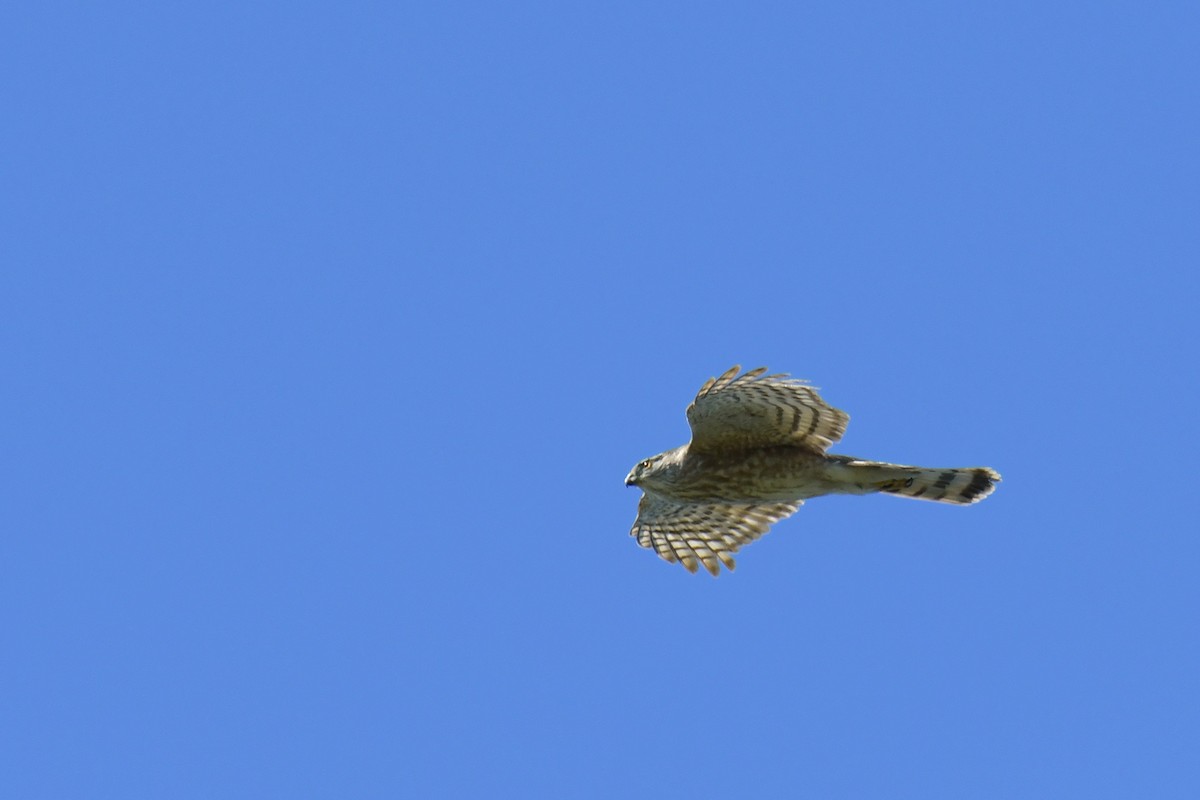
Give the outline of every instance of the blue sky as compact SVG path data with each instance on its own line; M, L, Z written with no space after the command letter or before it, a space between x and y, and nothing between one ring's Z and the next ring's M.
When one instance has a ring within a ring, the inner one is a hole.
M1182 3L611 3L41 4L4 12L0 282L5 534L0 540L0 788L5 797L1197 797L1200 651L1194 487L1200 163L1195 6ZM704 380L739 362L808 377L853 418L838 452L930 466L992 465L1006 478L992 499L967 509L875 496L817 498L740 555L737 573L714 580L662 562L627 536L639 494L621 483L635 461L687 441L684 407Z

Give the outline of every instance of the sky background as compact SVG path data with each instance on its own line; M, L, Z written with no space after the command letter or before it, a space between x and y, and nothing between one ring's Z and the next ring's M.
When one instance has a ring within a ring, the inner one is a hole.
M1200 154L1200 14L1193 3L1038 3L38 3L5 9L0 22L0 334L3 534L0 538L0 795L16 798L411 797L1200 797L1200 536L1195 519ZM636 461L688 440L684 408L705 379L738 362L808 378L853 418L838 452L929 466L991 465L1005 476L993 498L968 509L879 496L817 498L740 555L737 572L714 579L663 562L628 537L639 493L621 482Z

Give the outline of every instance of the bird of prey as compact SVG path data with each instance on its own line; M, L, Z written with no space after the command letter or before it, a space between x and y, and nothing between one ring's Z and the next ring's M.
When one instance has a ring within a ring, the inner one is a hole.
M924 468L829 454L825 451L843 436L849 415L827 404L812 386L783 374L765 375L765 366L739 375L740 365L705 383L686 411L692 433L690 443L641 461L627 474L626 485L640 487L644 492L631 533L642 547L653 548L664 561L679 562L693 574L702 565L715 577L723 563L729 571L735 568L733 552L767 532L770 525L794 513L807 498L834 493L865 494L877 492L962 505L975 503L992 493L1001 475L988 467Z

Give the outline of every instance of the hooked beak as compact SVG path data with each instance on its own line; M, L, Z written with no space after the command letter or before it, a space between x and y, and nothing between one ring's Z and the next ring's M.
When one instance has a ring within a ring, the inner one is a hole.
M626 487L635 486L636 484L633 473L632 472L627 475L625 479L625 483Z

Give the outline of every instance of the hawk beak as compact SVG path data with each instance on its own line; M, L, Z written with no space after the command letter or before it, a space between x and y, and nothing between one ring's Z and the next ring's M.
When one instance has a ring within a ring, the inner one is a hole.
M631 472L625 479L625 483L626 487L632 486L636 485L633 478L633 474Z

